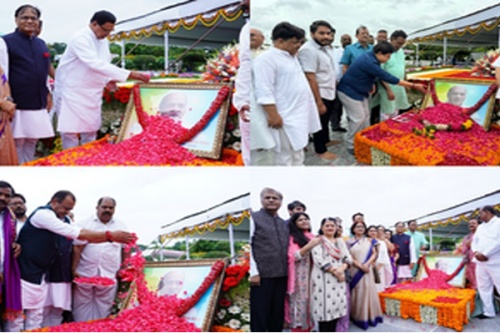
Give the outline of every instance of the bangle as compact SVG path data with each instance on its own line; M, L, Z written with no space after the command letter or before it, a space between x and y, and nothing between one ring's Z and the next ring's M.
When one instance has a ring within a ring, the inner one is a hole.
M111 233L108 229L105 233L107 241L111 243L112 242L113 242L111 235Z

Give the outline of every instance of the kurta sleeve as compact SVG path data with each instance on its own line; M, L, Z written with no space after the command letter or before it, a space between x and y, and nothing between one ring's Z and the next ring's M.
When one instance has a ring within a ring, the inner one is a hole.
M346 47L344 51L343 55L341 59L340 64L347 65L351 65L351 53L352 55L351 49L350 47Z
M239 58L240 64L235 81L236 92L233 96L233 102L236 109L239 110L246 105L250 105L251 77L251 72L252 60L250 48L250 24L248 21L241 30L239 38L240 43L239 48Z
M275 96L274 89L275 91L276 69L273 60L269 57L259 56L261 57L256 58L254 63L253 70L254 76L255 96L258 104L265 105L269 105L276 104L275 100Z
M410 242L409 246L410 252L410 263L417 263L418 257L417 259L415 245L411 236L410 238Z
M500 252L500 241L498 241L500 238L500 221L496 221L496 223L494 226L493 232L495 241L489 242L485 244L485 248L482 253L485 256L489 258L492 254L495 254Z
M328 270L328 269L332 267L332 265L324 256L324 246L322 243L321 245L315 246L312 250L312 254L314 265L318 266L323 272Z
M79 37L72 40L70 44L76 57L81 60L84 65L94 72L111 79L119 81L126 81L130 73L130 71L118 67L103 59L98 55L96 51L90 36L84 35L80 35Z
M33 226L40 229L45 229L62 236L72 239L77 239L82 229L82 228L77 226L73 224L64 223L63 221L59 220L53 211L46 209L40 209L31 217L30 221Z
M379 252L378 257L376 261L377 264L390 265L390 259L388 253L387 245L382 241L380 241L379 244Z
M259 273L256 262L255 262L253 254L252 242L255 231L255 225L253 221L253 218L250 218L250 244L251 248L250 259L250 276L260 275L259 274Z
M1 37L0 40L0 65L3 70L4 73L8 80L9 72L9 62L8 55L7 46L5 42Z
M380 66L370 62L365 68L366 68L367 72L383 81L387 82L391 84L398 84L400 80L396 77L390 74L381 68Z

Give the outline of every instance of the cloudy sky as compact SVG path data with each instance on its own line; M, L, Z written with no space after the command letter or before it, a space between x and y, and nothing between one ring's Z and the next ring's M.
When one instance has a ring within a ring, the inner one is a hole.
M285 219L289 216L286 205L294 200L302 201L306 206L316 233L321 220L325 217L341 217L345 226L349 226L353 213L363 212L367 224L391 226L398 221L410 220L473 199L500 189L500 182L497 168L437 167L349 167L337 168L317 167L315 168L253 168L251 175L252 193L251 204L252 210L260 209L259 193L263 187L270 187L279 190L285 196L279 215Z
M249 192L248 168L231 168L159 167L90 167L86 168L60 167L37 168L15 167L2 167L0 180L8 181L16 191L24 195L27 200L28 213L47 203L57 190L70 190L75 194L77 201L73 211L77 221L89 218L94 214L98 199L103 196L112 196L117 202L115 217L126 223L129 229L139 235L139 243L148 244L161 233L161 226L191 214L211 207L233 197Z
M390 32L399 29L403 29L408 33L440 23L447 20L456 18L498 3L498 0L477 0L473 1L459 0L327 0L252 0L252 26L262 29L269 43L271 30L276 24L282 21L288 21L308 31L311 22L321 19L330 22L337 31L334 45L340 45L340 36L345 33L349 33L355 42L354 34L357 27L361 25L367 26L371 34L375 35L378 30L384 29Z
M48 43L59 42L67 42L74 33L88 24L94 12L101 10L107 10L117 15L118 21L142 15L180 1L181 0L108 0L104 1L100 0L36 0L32 1L18 0L3 0L0 12L0 33L9 33L15 29L14 14L15 10L20 6L26 4L31 4L39 8L42 13L42 19L44 22L42 35L40 37Z

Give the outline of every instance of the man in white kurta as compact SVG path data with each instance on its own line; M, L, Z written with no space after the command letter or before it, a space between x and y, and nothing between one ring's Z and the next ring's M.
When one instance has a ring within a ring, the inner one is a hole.
M116 276L122 262L122 245L114 243L88 244L85 242L75 241L73 249L73 260L72 264L77 276L84 277L106 277L115 281L114 286L96 286L76 284L73 294L73 314L75 321L85 321L103 318L109 316L113 302L115 298L117 289ZM97 214L78 225L86 229L97 231L127 230L125 224L113 218L115 208L116 204L114 199L105 196L98 201Z
M80 135L80 144L84 144L95 140L97 132L101 126L101 109L103 88L107 86L111 91L116 90L116 82L134 78L148 83L149 77L140 73L119 68L111 64L111 55L109 49L109 43L106 38L113 29L116 19L112 13L101 11L94 14L88 27L83 28L72 37L65 52L61 58L57 71L55 86L54 108L58 116L58 130L61 134L63 148L68 149L79 145L78 134Z
M500 220L496 215L493 206L485 206L480 211L480 220L484 222L479 225L474 235L471 245L471 249L474 254L474 260L476 263L476 273L477 285L483 306L483 314L477 317L482 319L495 317L495 311L493 301L493 288L495 287L500 292Z
M303 30L286 22L281 22L272 31L273 46L265 53L261 55L254 61L253 74L255 85L256 102L266 110L268 126L272 128L271 132L275 145L275 151L276 165L291 166L304 165L304 154L303 149L307 146L310 133L314 133L321 129L319 118L314 98L309 85L296 56L305 35ZM252 138L254 132L252 127Z
M248 21L241 30L239 38L239 58L240 64L235 82L236 91L233 97L233 102L235 107L238 111L239 117L239 124L241 132L241 148L243 161L246 166L250 165L250 125L248 112L250 112L250 104L251 76L251 65L252 59L250 49L250 22Z

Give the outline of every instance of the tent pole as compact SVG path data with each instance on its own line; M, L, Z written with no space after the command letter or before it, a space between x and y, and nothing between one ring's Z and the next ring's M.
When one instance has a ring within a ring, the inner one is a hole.
M167 29L164 34L164 48L165 46L164 55L165 58L164 63L164 68L168 68L169 54L169 33L168 29Z
M161 239L161 235L159 236L160 250L160 261L163 261L163 249L164 245Z
M432 251L433 239L433 232L432 232L433 230L431 226L429 229L430 242L429 240L430 245L429 246L429 250Z
M231 260L233 265L235 264L235 260L234 255L235 257L234 240L234 234L233 225L234 224L230 223L228 228L229 230L229 234L230 250Z
M415 66L419 66L419 45L417 42L416 47L416 51Z
M121 66L124 70L125 68L125 38L122 38L121 43Z
M190 256L189 243L189 235L186 235L185 241L186 245L186 259L189 260L190 260Z
M447 60L447 37L445 36L443 40L444 44L443 42L443 65L445 65Z

